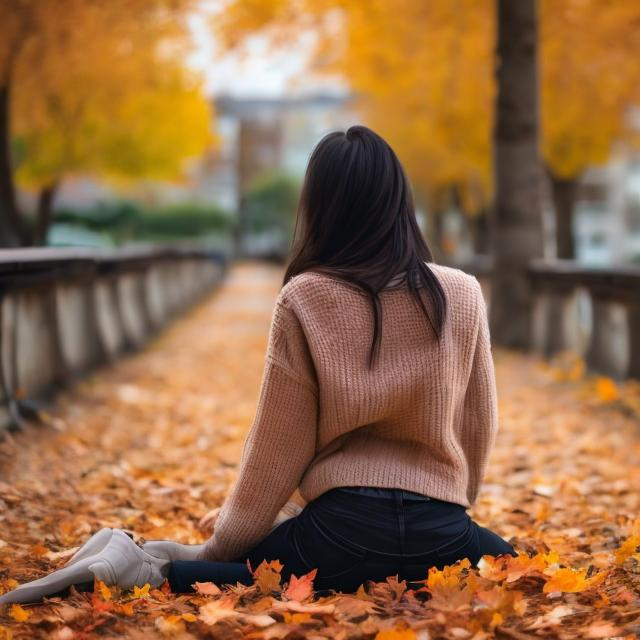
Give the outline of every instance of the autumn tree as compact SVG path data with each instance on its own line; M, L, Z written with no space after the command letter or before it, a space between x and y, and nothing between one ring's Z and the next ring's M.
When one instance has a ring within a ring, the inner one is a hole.
M409 0L363 3L352 0L233 0L215 20L216 28L229 47L239 46L255 31L271 34L275 44L286 42L288 47L299 30L314 30L319 44L312 63L316 69L342 73L356 93L362 116L393 143L432 213L444 208L453 194L471 220L492 205L494 192L491 157L493 109L496 87L493 69L496 16L493 0L460 0L454 3L440 0L420 4ZM607 161L613 144L625 134L627 107L638 101L640 41L636 34L640 18L640 5L630 0L543 0L539 3L541 156L551 181L557 215L558 255L565 258L573 254L570 230L577 183L585 167Z
M640 4L631 0L625 0L612 3L605 0L541 0L542 118L543 126L542 151L550 182L556 216L557 257L574 259L575 251L572 224L579 179L588 167L605 163L611 155L612 144L623 139L629 132L628 108L640 100L640 39L637 32L640 27Z
M20 0L13 5L2 4L5 49L2 53L0 104L0 224L3 244L40 244L45 241L55 192L64 176L76 172L87 172L110 178L173 178L179 175L184 158L200 154L209 140L210 114L198 80L180 64L188 45L188 36L182 15L192 4L187 0L172 2L165 0L114 0L108 3L83 0L39 1ZM16 198L16 184L39 190L38 209L35 223L21 211Z

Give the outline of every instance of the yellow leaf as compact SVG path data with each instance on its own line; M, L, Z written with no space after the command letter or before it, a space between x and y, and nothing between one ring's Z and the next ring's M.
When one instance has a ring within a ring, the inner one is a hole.
M545 584L542 591L546 593L557 592L566 592L571 593L584 591L600 583L606 576L606 572L601 572L590 578L586 578L587 569L559 568Z
M182 619L189 622L194 622L198 619L196 615L192 613L188 612L181 615Z
M637 553L638 549L640 546L640 536L630 536L615 552L615 563L622 566L628 557L634 556L640 558L640 554Z
M438 609L452 611L470 606L473 596L473 592L467 585L461 575L462 571L470 568L470 561L466 558L452 566L445 566L441 571L434 567L430 567L424 589L431 593L431 599L428 606Z
M133 591L133 598L149 598L150 583L146 583L143 587L134 586Z
M25 609L19 604L13 604L10 609L9 613L10 617L19 622L23 622L27 620L30 616L31 612Z
M112 599L112 594L110 588L102 581L96 578L96 584L97 590L100 594L103 600L108 601ZM93 590L96 591L96 589Z

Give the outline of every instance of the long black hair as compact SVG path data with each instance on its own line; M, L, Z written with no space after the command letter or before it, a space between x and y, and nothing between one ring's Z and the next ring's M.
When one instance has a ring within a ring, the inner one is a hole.
M379 293L395 275L405 272L404 280L439 338L444 324L447 308L446 296L439 280L425 262L433 262L432 254L417 223L411 187L400 161L388 143L380 136L365 126L351 126L346 132L338 131L325 135L313 150L306 171L298 205L291 250L283 284L301 272L312 271L338 278L354 284L365 292L372 302L374 317L374 332L369 358L369 369L378 354L381 336L381 311ZM425 287L432 307L431 315L418 289L421 284Z

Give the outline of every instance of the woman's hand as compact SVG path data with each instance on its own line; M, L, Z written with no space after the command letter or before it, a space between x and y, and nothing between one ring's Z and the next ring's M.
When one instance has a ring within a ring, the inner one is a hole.
M221 507L216 507L207 513L199 520L198 524L198 528L203 531L210 534L214 530L215 522L216 522L221 509Z
M216 522L220 513L221 507L216 507L204 515L198 522L198 528L212 537L206 543L202 545L198 553L198 557L192 559L214 561L216 560L212 550L212 540ZM295 500L289 500L278 513L272 525L271 531L290 518L298 516L304 507Z
M278 526L290 518L295 517L302 511L302 507L297 503L290 500L283 507L278 513L276 517L272 526L272 529Z

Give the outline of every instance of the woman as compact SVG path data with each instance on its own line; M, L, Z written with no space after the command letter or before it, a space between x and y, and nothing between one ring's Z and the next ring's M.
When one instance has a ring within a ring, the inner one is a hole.
M328 133L312 152L300 197L291 256L273 313L257 411L243 450L237 481L215 520L213 534L204 545L185 545L155 540L138 547L120 530L102 530L67 565L76 584L95 575L124 587L143 580L158 584L166 576L175 592L191 591L194 581L219 583L252 582L247 562L254 568L263 560L280 559L283 579L317 570L315 589L353 591L364 583L396 575L412 584L424 579L430 566L443 566L468 557L474 565L485 554L516 553L502 538L472 521L466 511L476 500L498 427L497 398L486 307L478 280L458 269L435 264L418 227L409 183L395 153L381 137L364 126L352 126L345 132ZM297 489L307 505L292 516L279 514Z

